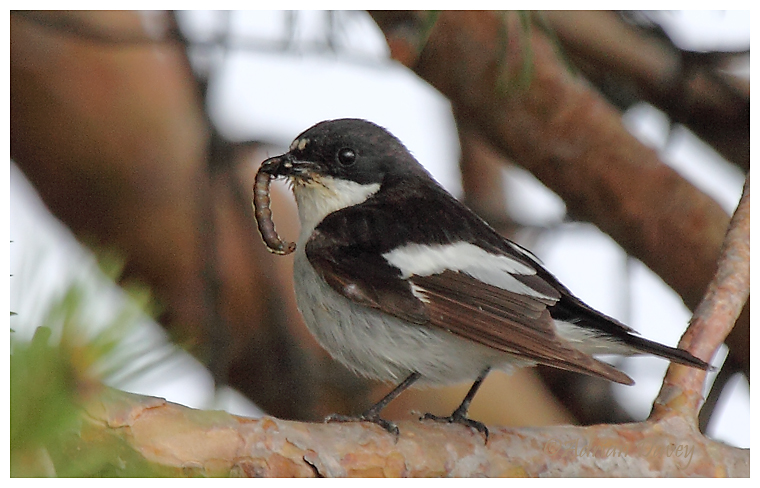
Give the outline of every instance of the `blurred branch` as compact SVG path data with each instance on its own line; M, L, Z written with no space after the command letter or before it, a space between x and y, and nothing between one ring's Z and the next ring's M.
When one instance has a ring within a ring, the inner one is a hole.
M133 12L134 15L124 15L126 12L114 12L100 11L97 16L92 16L93 12L79 11L11 11L12 17L21 18L45 28L83 40L95 43L116 45L120 46L162 43L171 40L177 41L182 40L176 25L166 12Z
M612 91L617 98L628 91L627 98L639 97L663 110L673 122L682 123L714 148L728 160L745 170L749 171L749 83L727 72L726 68L731 60L742 55L749 56L749 51L737 53L693 53L679 49L666 35L657 35L644 27L625 22L617 13L605 11L545 11L540 14L546 27L554 32L571 59L587 77L607 92Z
M116 248L126 257L126 275L150 285L163 308L158 320L176 339L212 368L217 380L228 377L232 386L237 387L270 412L282 417L307 419L321 416L312 407L317 398L310 377L302 371L318 371L306 350L295 339L300 322L294 305L282 314L280 304L271 298L285 287L276 280L290 271L275 268L251 225L250 200L240 206L239 158L230 164L230 149L218 142L211 148L210 130L182 43L123 45L123 49L112 49L113 44L85 42L79 34L71 37L15 14L11 16L11 154L52 212L90 246ZM138 12L37 12L33 15L116 35L142 25ZM208 164L212 148L214 164Z
M460 120L456 118L461 152L459 164L464 194L464 203L492 226L509 237L515 231L517 226L504 211L508 206L504 182L504 170L508 163L484 141L479 132L468 126L467 120Z
M201 285L203 255L197 226L208 185L204 178L207 131L192 85L187 82L187 67L177 46L167 45L113 50L44 28L17 15L11 15L10 109L11 156L37 189L47 206L83 240L96 247L117 248L127 259L125 274L149 282L164 308L163 322L186 343L198 345L209 315L208 303ZM110 12L102 16L97 13L77 12L92 23L102 22L102 28L107 31L113 24L140 25L139 14L132 12Z
M553 30L533 29L528 36L516 14L487 12L441 12L432 31L425 29L427 14L398 11L370 13L386 36L393 57L408 66L451 100L459 125L480 133L488 144L528 170L564 200L571 217L592 222L618 242L631 255L641 260L679 294L690 309L696 307L716 268L718 253L729 220L723 209L662 162L656 153L634 138L622 124L620 114L582 79L570 75L563 55L557 53L557 40L548 36ZM665 55L636 58L640 50L633 39L618 41L606 30L620 22L616 17L615 23L583 23L576 37L598 35L606 41L595 44L598 55L613 64L617 48L634 57L617 67L622 70L638 70L634 77L648 72L647 61L664 73L661 59L671 59ZM741 370L749 379L749 318L748 305L726 342L730 349L730 360L742 366ZM532 75L527 86L515 82L525 78L525 53L531 52ZM733 129L746 138L746 128L737 122ZM729 104L726 110L742 111L746 105ZM418 49L423 38L427 40L423 49ZM688 92L691 97L698 97L700 92ZM580 418L583 409L573 411ZM678 89L667 92L676 97ZM584 11L571 14L582 17Z
M317 396L313 386L312 375L302 373L313 370L307 366L308 355L300 346L287 324L284 302L280 297L284 292L276 285L276 272L259 242L251 237L256 235L250 200L250 186L246 188L237 167L251 163L249 157L261 146L256 142L234 143L228 140L217 130L207 111L202 113L209 133L206 172L211 188L202 207L204 211L198 224L204 249L204 289L209 298L212 320L206 322L207 367L212 373L217 386L229 384L247 396L266 411L284 418L309 419L313 414L313 404ZM185 49L186 72L193 74L202 107L208 107L208 89L213 77L222 70L226 59L226 50L205 70L192 70L189 52ZM191 41L175 26L183 46L192 46ZM229 26L221 31L228 37L218 39L222 46L226 46L229 34ZM229 25L231 13L225 12L225 19Z
M125 12L121 11L18 11L11 11L12 17L26 21L44 29L95 45L125 47L177 43L195 49L223 48L228 51L247 51L261 53L291 54L298 57L326 54L332 57L338 53L342 61L364 66L385 69L389 64L387 58L352 52L337 42L337 30L340 24L337 20L335 11L327 11L328 35L324 42L297 43L295 37L298 11L287 11L287 34L283 40L274 40L252 35L232 36L228 26L213 32L210 39L188 39L179 27L174 18L174 12L156 11ZM125 22L125 13L133 17L130 22Z

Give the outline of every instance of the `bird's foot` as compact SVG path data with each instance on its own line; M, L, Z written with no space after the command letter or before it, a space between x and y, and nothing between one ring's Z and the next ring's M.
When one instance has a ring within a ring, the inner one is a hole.
M420 420L431 420L443 423L454 423L466 426L476 430L482 434L483 434L486 443L488 442L489 432L486 426L482 423L478 421L470 419L466 415L461 413L457 409L451 416L443 417L438 416L428 413L423 416Z
M396 424L390 421L381 418L377 413L367 412L358 416L346 416L337 414L333 414L325 418L325 422L371 422L377 424L389 433L395 436L396 440L398 440L399 434L399 430Z

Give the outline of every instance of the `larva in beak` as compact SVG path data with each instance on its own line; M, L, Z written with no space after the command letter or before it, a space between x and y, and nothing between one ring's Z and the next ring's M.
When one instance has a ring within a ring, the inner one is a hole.
M296 244L292 242L283 241L277 233L272 218L270 192L270 185L271 179L275 177L280 163L280 158L271 158L263 162L257 173L253 188L253 199L254 215L257 222L258 229L265 244L270 252L281 255L286 255L294 252L296 248Z

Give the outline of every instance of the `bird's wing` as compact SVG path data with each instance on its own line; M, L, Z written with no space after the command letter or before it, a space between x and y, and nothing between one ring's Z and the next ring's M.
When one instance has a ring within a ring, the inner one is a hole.
M352 207L331 214L316 228L305 248L307 259L320 276L336 291L348 299L416 324L439 328L497 350L563 369L594 375L625 384L634 383L626 374L573 348L556 334L548 307L560 300L560 294L537 274L533 267L508 253L493 249L485 250L466 241L456 241L445 244L416 244L397 246L384 253L386 246L381 246L395 230L390 223L379 225L384 212ZM369 229L386 229L386 235L379 236Z
M410 280L414 294L426 305L430 325L446 329L454 333L493 348L541 363L568 370L598 376L624 384L633 384L628 376L612 367L572 347L556 334L551 315L542 300L511 292L472 278L464 272L446 271L438 274L427 276L412 276Z

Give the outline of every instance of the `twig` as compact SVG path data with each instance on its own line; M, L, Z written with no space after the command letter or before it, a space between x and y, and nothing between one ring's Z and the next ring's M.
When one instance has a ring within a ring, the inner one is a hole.
M750 283L749 263L750 255L749 239L750 231L750 179L748 173L745 182L743 195L731 221L719 258L718 270L703 299L695 311L690 325L678 346L707 361L712 357L733 327L749 295ZM700 370L671 364L665 377L661 391L655 402L650 420L661 420L677 415L688 419L696 424L699 406L702 400L701 392L706 373Z

